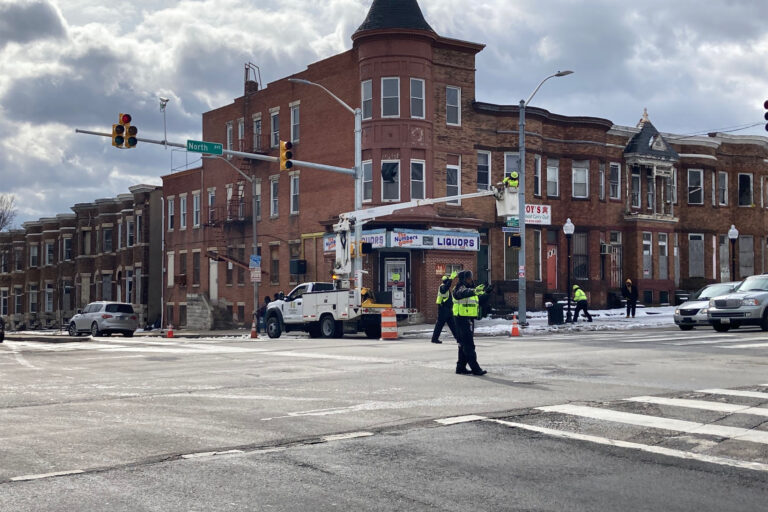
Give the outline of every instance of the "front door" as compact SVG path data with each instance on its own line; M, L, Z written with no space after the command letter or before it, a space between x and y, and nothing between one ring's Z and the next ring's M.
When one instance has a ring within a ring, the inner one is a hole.
M547 290L558 290L558 272L557 261L558 257L557 252L557 245L547 245L547 252L546 266L547 270Z
M217 301L218 297L218 262L210 257L209 262L209 297L212 302Z
M392 303L393 307L406 307L407 271L406 259L396 258L387 258L385 261L385 291L392 293Z

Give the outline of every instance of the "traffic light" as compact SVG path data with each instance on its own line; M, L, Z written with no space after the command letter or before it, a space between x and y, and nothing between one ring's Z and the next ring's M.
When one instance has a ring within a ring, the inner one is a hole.
M291 150L293 146L290 141L280 141L280 154L279 159L280 167L280 171L284 171L289 170L293 167L293 162L290 160L294 157Z
M118 117L118 124L113 124L112 137L112 145L119 148L132 148L136 146L137 142L137 128L130 125L132 118L130 114L120 113Z
M768 101L767 99L764 103L764 108L766 111L764 115L764 119L767 121L768 121ZM765 126L766 131L768 131L768 122Z

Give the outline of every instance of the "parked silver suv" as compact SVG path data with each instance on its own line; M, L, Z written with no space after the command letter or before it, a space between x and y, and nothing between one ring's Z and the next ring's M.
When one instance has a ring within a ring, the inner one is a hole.
M721 332L744 325L759 325L763 331L768 331L768 273L747 277L740 286L732 293L719 296L710 299L707 315L709 321L716 331Z
M88 304L83 310L78 310L78 314L72 317L69 324L68 331L71 336L76 336L82 332L89 332L93 336L109 335L113 333L121 333L127 337L132 337L138 326L138 318L133 309L132 305L127 303L99 301Z
M697 291L686 301L678 306L675 310L673 318L676 325L682 330L690 330L697 326L710 326L709 320L707 314L710 299L725 294L733 292L741 282L727 282L725 283L716 283L707 285Z

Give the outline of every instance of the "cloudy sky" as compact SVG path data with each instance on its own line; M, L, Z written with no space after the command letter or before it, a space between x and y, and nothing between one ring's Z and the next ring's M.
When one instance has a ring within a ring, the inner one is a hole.
M92 0L0 0L0 193L14 193L19 210L16 224L69 211L71 205L128 192L128 187L141 183L160 184L160 176L198 161L197 156L144 143L132 151L113 149L108 138L74 134L75 128L109 132L119 112L131 112L140 137L163 139L163 117L157 98L170 98L166 114L169 141L201 138L201 113L228 103L242 93L244 63L257 64L265 84L304 69L308 64L351 48L351 35L364 19L372 0L202 0L198 1L134 0L111 2ZM547 82L531 104L560 114L602 117L620 125L636 125L645 107L658 130L686 135L728 130L738 134L764 135L762 102L768 98L768 2L761 0L646 0L640 3L621 0L419 0L426 19L439 35L486 44L477 61L477 101L512 105L527 97L541 79L557 70L572 69L576 74Z

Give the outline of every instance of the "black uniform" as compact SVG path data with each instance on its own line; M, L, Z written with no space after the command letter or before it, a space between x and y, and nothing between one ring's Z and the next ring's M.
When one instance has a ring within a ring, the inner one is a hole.
M469 316L455 315L455 319L459 343L458 358L456 369L456 373L461 374L466 374L483 375L487 372L478 365L473 335L474 318ZM470 286L472 274L469 270L459 273L459 284L454 288L453 295L454 302L477 295L474 288ZM470 370L465 367L469 364Z
M446 323L457 342L459 338L457 334L455 322L452 311L453 304L449 293L447 299L438 305L438 317L433 332L431 342L434 343L443 343L438 339ZM445 278L439 288L439 292L441 295L449 292L452 281L450 278Z
M638 289L632 284L631 280L628 279L622 287L621 291L622 295L626 300L626 317L629 318L630 314L634 319L636 311L636 306L638 299Z

